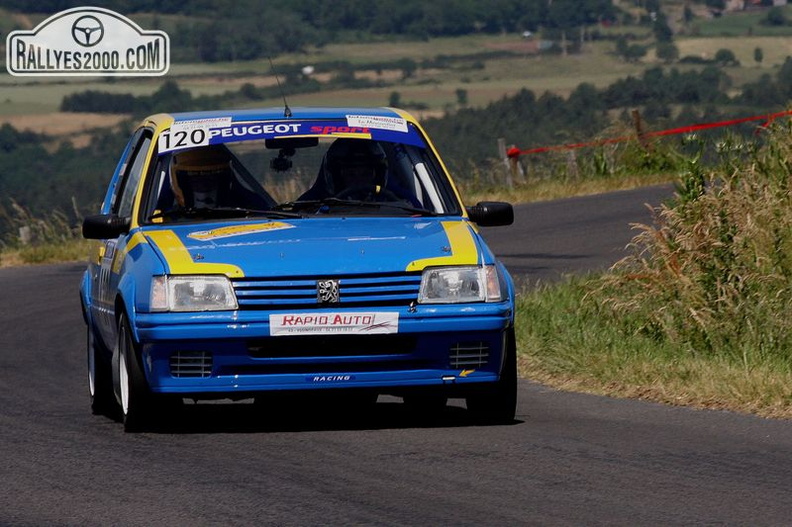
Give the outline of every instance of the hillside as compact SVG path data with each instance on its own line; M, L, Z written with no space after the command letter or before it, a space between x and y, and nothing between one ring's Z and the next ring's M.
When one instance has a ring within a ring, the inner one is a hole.
M639 108L648 130L769 112L784 108L790 98L792 34L790 7L713 15L717 2L694 2L688 12L683 2L590 2L554 1L550 10L545 2L504 0L484 11L477 2L441 2L443 24L429 24L439 12L416 2L380 2L363 17L358 2L340 2L338 9L328 9L325 3L300 0L266 13L305 40L293 45L295 49L267 48L284 88L280 92L268 57L200 57L195 32L207 24L239 21L251 6L246 3L139 3L129 14L144 27L160 27L172 34L174 62L166 78L133 79L85 78L28 79L1 75L0 128L0 193L41 215L57 208L71 216L75 201L81 214L94 209L133 121L148 112L281 105L283 92L291 105L388 105L404 107L419 115L459 179L491 178L499 137L522 148L578 142L631 130L630 110ZM521 160L539 178L616 175L614 152L599 150L581 151L573 171L566 156L540 155ZM0 1L3 31L36 25L47 15L21 11L24 2ZM406 17L416 12L430 30L419 35L404 26L373 23L383 17ZM624 170L659 171L672 169L676 159L627 164ZM72 5L63 1L37 3L39 10L50 12ZM781 13L782 23L770 26L764 23L771 12ZM8 231L10 213L0 214L0 231ZM209 18L210 6L224 6L219 17Z

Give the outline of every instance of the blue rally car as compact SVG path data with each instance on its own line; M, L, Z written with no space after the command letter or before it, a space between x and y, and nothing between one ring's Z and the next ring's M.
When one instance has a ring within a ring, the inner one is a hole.
M81 299L86 323L89 381L93 412L122 416L126 430L141 430L166 408L183 399L253 399L285 405L297 391L317 390L375 401L378 394L391 394L422 410L443 408L449 398L465 398L469 413L486 422L511 422L515 414L517 382L514 328L514 283L479 235L478 226L508 225L514 220L511 204L488 201L466 208L436 150L416 120L404 111L386 108L283 108L153 115L143 121L132 136L112 177L100 214L84 218L83 236L98 240L81 284Z

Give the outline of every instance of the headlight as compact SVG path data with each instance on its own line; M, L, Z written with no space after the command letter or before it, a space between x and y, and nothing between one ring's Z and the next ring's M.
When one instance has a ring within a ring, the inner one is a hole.
M177 312L234 310L238 308L236 297L230 281L226 276L218 275L180 275L176 276L153 276L150 303L152 311L173 311Z
M487 265L482 267L454 267L432 268L427 269L423 272L418 301L420 303L457 303L480 302L494 302L503 300L500 288L500 282L496 266L492 265Z

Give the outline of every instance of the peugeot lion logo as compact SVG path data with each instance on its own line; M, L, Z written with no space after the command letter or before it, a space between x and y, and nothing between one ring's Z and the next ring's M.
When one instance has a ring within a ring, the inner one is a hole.
M338 303L340 298L339 289L339 284L338 280L328 279L330 280L319 280L316 282L317 288L317 302L322 304L331 303Z
M102 39L104 35L104 26L98 18L90 15L86 15L76 20L72 26L72 36L77 43L85 47L91 47L99 43Z

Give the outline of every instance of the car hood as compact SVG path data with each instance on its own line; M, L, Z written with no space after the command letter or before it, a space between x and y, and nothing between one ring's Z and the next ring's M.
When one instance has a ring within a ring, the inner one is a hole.
M483 253L478 236L468 221L433 218L383 218L358 217L354 218L324 218L250 221L238 223L195 224L149 228L144 233L149 242L162 258L170 274L225 274L232 278L274 276L323 275L419 271L428 266L445 265L474 265L482 263Z

